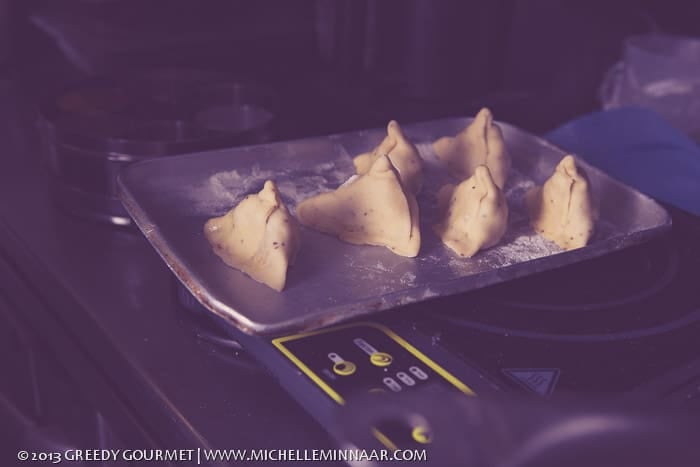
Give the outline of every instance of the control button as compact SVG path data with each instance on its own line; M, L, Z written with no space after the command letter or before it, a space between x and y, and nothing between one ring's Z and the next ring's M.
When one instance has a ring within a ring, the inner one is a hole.
M389 377L385 377L382 382L391 390L395 392L398 392L402 390L402 388L400 384L396 382L393 378Z
M370 362L376 366L383 367L389 366L393 362L393 357L387 353L381 352L374 352L370 357Z
M429 429L423 426L418 426L413 429L411 434L413 439L417 442L421 444L428 444L432 442L432 435Z
M415 380L409 376L409 375L404 372L398 372L397 374L396 372L396 377L403 383L407 386L414 386L415 384Z
M410 373L411 373L417 378L420 380L424 380L428 379L428 375L422 370L419 367L415 366L411 366L409 369Z
M372 388L367 392L372 393L386 393L386 390L382 388L374 387L376 388Z
M356 366L354 363L347 361L343 361L333 364L333 372L339 375L344 376L352 375L356 370Z

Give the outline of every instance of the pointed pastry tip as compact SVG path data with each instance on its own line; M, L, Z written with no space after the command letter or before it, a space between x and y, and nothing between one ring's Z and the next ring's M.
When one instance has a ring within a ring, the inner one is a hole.
M476 120L483 121L489 124L492 122L493 118L492 112L488 108L484 107L485 108L480 109L475 118Z
M259 193L259 197L264 200L269 201L273 203L279 203L279 193L276 186L272 180L266 180L264 184L263 188Z
M568 174L573 175L577 175L577 170L576 161L573 155L567 155L560 161L559 166Z
M397 137L395 136L403 137L403 132L400 125L399 124L396 120L392 120L388 123L387 128L387 135L392 136Z

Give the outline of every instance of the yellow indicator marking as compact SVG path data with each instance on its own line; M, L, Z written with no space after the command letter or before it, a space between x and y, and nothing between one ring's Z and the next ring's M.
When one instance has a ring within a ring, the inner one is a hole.
M388 328L382 325L375 323L367 322L365 323L357 323L357 325L363 325L379 329L408 351L426 365L462 392L471 396L475 396L474 391L450 373L421 352L409 343Z
M334 400L336 402L342 406L345 402L343 398L327 384L314 372L281 343L285 340L291 340L295 336L289 336L287 337L279 338L272 341L275 346L288 358L306 375Z
M396 451L398 450L398 447L385 435L381 432L375 428L372 428L372 432L376 439L389 450Z
M473 397L476 393L454 376L395 333L385 326L376 323L368 322L359 322L357 323L349 324L291 335L273 339L271 342L305 374L335 401L342 406L345 402L343 398L325 382L320 377L289 350L285 347L284 342L300 339L306 337L334 331L336 330L366 326L379 330L388 336L436 373L462 392Z
M387 353L381 352L374 352L370 357L370 362L376 366L383 367L389 366L393 362L393 357Z
M474 396L475 394L471 389L446 370L440 366L409 343L385 326L370 322L361 322L344 325L277 338L272 340L273 345L277 348L305 374L338 404L344 405L345 400L312 370L289 350L284 344L284 342L300 339L306 337L342 329L366 326L379 330L385 334L455 387L467 395ZM385 435L374 427L371 432L379 442L387 448L395 451L399 448ZM412 432L413 439L420 443L415 434ZM383 354L388 356L391 360L391 355ZM381 351L374 354L382 354Z
M419 443L424 444L428 444L432 442L432 436L430 432L426 427L422 426L416 426L411 433L412 438Z
M334 373L339 375L344 376L352 375L356 370L356 366L354 363L347 361L342 361L334 364L333 369Z

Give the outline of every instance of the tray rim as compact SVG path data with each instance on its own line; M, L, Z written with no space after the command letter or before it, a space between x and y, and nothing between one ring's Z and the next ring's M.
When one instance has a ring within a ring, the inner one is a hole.
M542 144L562 154L574 154L588 169L592 168L621 188L632 192L657 208L664 216L663 222L653 227L628 233L620 239L612 238L603 242L576 249L491 269L477 274L480 278L480 285L471 289L447 294L438 294L419 299L389 301L389 299L404 295L407 290L422 289L426 292L432 289L424 284L385 294L381 297L372 297L353 303L351 307L343 304L324 308L325 316L312 315L305 318L292 318L272 324L259 323L208 294L204 285L187 273L187 268L177 260L176 256L168 253L172 249L157 227L151 222L130 191L124 180L128 173L144 165L164 163L164 158L155 158L134 162L120 170L117 179L117 190L119 198L136 225L171 271L203 308L232 324L245 333L251 335L278 335L284 332L302 332L316 329L358 318L366 318L371 313L389 310L410 304L428 302L434 299L464 294L500 283L604 256L619 250L646 242L670 230L672 226L672 219L668 211L656 200L610 175L591 164L583 157L568 151L538 135L532 134L507 122L495 121L500 125L535 138ZM377 131L382 128L367 128L348 132L243 146L215 149L175 155L167 158L183 158L227 151L300 143L313 140L338 138L352 134ZM460 116L408 123L404 127L461 120L468 121L474 117ZM355 315L346 316L334 310L363 309ZM523 262L530 264L531 269L518 271ZM441 285L465 279L460 277L444 281ZM573 253L580 258L574 261L566 261ZM510 273L507 278L499 280L504 271ZM545 263L546 267L535 267L540 263ZM230 313L227 308L235 312Z

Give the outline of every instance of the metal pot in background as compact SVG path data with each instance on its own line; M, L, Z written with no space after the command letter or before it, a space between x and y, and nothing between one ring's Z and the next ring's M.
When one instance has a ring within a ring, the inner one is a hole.
M118 199L116 181L120 170L125 164L146 159L231 146L262 143L273 137L275 131L276 99L271 91L261 86L236 81L222 74L189 70L156 70L107 79L95 79L70 88L46 100L39 109L39 126L49 167L53 176L53 187L56 201L61 208L75 215L116 225L131 225L131 220Z

